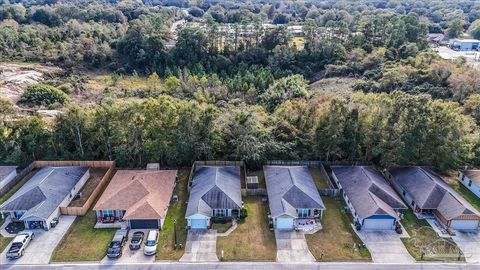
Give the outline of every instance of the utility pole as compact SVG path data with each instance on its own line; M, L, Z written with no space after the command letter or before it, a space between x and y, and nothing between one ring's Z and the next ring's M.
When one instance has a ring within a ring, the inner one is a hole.
M176 225L176 218L174 221L174 249L178 248L177 247L177 240Z

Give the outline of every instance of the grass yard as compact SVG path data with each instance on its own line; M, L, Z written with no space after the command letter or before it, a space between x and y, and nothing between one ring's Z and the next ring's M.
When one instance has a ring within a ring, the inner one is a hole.
M457 246L451 239L440 237L430 226L427 221L417 218L411 209L405 212L404 217L401 222L404 227L410 235L410 238L402 238L402 241L410 254L417 260L432 261L456 261L458 258ZM422 260L422 253L424 249L435 250L439 250L440 254L432 256L424 256ZM464 261L463 255L459 260ZM449 241L447 242L441 240L443 240ZM446 254L452 254L450 255L444 255Z
M99 261L105 257L109 243L111 242L115 233L116 229L94 229L94 225L96 222L96 216L94 211L89 211L85 216L77 218L54 252L51 260L57 262L82 261Z
M8 245L12 239L13 238L7 238L0 235L0 253L4 251L4 250ZM0 226L2 226L5 220L0 218Z
M223 260L232 261L247 260L251 261L258 260L276 260L276 244L274 232L269 230L267 217L268 205L262 202L260 197L246 197L244 200L245 206L248 212L248 217L244 220L238 222L238 227L228 236L217 238L217 256L221 258L222 249L224 252L224 256Z
M480 211L480 199L473 193L469 190L463 185L459 182L457 181L453 181L455 182L450 182L449 185L457 192L462 196L471 204L478 210Z
M80 198L72 201L69 206L75 206L82 207L87 200L93 192L95 188L96 188L103 177L108 170L108 168L90 168L90 177L80 191L82 195Z
M186 204L188 197L188 189L187 185L190 168L179 169L178 176L178 182L174 190L174 194L178 195L178 202L170 205L164 224L159 236L159 244L157 248L156 260L179 260L182 256L184 252L184 249L174 249L174 220L177 220L176 230L177 228L177 242L182 243L185 248L185 246L187 235L185 215L187 205Z
M318 189L326 189L330 188L320 169L311 167L312 168L309 168L310 173L314 181L317 188Z
M358 244L363 243L353 230L350 224L350 221L343 210L343 203L332 198L328 197L322 197L324 203L326 207L322 221L323 229L314 234L307 234L305 235L310 251L318 261L333 261L337 260L341 261L354 260L356 261L361 260L371 260L370 252L365 248L357 249L353 249L354 243Z
M228 223L213 223L212 228L213 229L217 231L217 233L225 233L231 226L232 228L232 223L230 222L226 222Z

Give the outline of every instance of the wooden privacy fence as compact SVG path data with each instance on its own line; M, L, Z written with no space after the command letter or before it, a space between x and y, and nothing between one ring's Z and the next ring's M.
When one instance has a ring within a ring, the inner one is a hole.
M341 193L339 189L319 189L318 191L320 196L336 197L340 196Z
M267 190L265 188L251 189L244 189L242 188L241 190L242 196L267 196Z
M83 166L95 168L108 168L107 172L104 175L100 181L82 207L60 207L60 211L62 215L80 216L84 216L89 210L102 190L106 186L114 171L116 166L115 161L33 161L35 168L39 168L49 166L56 166L60 167L67 166Z

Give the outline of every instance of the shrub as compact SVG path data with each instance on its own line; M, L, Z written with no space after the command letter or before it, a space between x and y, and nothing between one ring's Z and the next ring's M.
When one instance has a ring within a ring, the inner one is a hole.
M246 208L242 208L240 211L240 219L246 219L244 218L248 217L248 212Z
M18 102L22 104L46 105L50 105L56 103L64 104L69 101L69 97L63 92L57 88L50 85L39 83L41 84L29 85L20 98Z

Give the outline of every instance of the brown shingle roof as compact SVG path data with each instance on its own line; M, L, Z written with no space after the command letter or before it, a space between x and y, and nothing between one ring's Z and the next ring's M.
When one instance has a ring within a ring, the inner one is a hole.
M93 210L125 210L124 219L160 219L165 218L169 202L173 192L177 171L175 170L149 171L143 170L118 170L96 204Z

